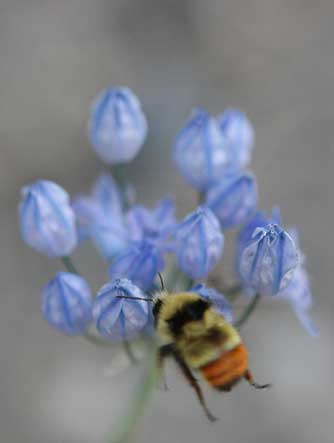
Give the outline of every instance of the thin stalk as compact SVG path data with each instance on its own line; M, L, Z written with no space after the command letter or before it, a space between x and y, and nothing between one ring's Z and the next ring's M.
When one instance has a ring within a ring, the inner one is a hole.
M68 272L73 273L79 275L79 273L76 268L72 260L69 256L64 256L60 258Z
M240 295L242 290L242 286L238 284L235 284L235 285L228 287L222 291L226 296L230 302L234 302Z
M251 300L239 318L235 323L234 326L238 328L239 329L244 325L254 311L257 306L259 302L261 297L259 293L257 293Z
M133 350L131 346L131 345L128 340L124 339L122 342L124 350L128 357L132 365L134 365L138 363L138 361L135 355L134 354Z
M130 405L130 408L127 415L116 430L116 432L112 434L108 440L109 443L125 443L129 441L134 431L134 429L145 409L147 403L156 385L156 378L157 374L156 363L156 347L153 341L150 341L149 347L148 366L147 371L143 380L138 386L138 388L134 398Z

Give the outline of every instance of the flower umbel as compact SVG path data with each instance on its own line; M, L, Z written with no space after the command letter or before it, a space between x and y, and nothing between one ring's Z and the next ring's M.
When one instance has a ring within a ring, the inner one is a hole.
M38 251L50 257L60 257L68 255L74 250L77 245L77 233L75 223L75 217L69 202L69 196L65 190L55 183L44 180L38 180L32 184L24 187L21 192L22 196L21 202L19 206L19 214L22 237L27 244Z

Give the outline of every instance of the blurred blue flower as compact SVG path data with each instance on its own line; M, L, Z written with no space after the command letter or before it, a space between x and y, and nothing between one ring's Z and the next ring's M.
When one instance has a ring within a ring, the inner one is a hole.
M215 185L209 188L205 201L208 207L212 210L219 220L223 229L231 228L243 223L247 220L256 209L258 198L257 188L255 178L250 173L240 173L236 174L229 174L224 177Z
M24 240L28 245L40 252L50 257L59 257L68 255L74 250L77 245L77 232L75 224L75 216L69 202L69 196L65 190L58 185L52 182L43 180L39 180L30 185L24 187L21 192L22 198L19 207L19 214L21 233Z
M77 218L79 237L82 240L87 238L91 239L103 257L109 260L129 244L129 239L126 230L125 222L122 210L122 199L118 187L110 174L103 173L94 183L91 194L87 196L80 196L73 200L72 205Z
M104 337L110 340L115 341L123 340L132 338L147 327L149 310L148 302L140 300L127 298L118 298L121 297L128 297L147 298L139 288L127 279L115 279L103 286L98 293L94 302L93 309L93 316L96 323L96 327L99 333Z
M180 224L176 231L177 251L177 257L179 268L186 274L194 279L203 278L213 269L222 255L224 243L224 237L220 228L219 221L210 209L204 206L199 206L197 210L187 216Z
M204 284L197 284L189 290L198 294L205 299L212 303L212 304L219 314L220 313L229 323L233 323L233 311L232 306L225 296L214 289L206 287Z
M286 288L279 292L278 296L289 301L290 302L295 313L300 322L310 335L314 336L318 335L318 329L311 318L310 313L313 303L313 299L308 276L306 269L304 267L305 257L300 249L299 236L296 228L289 228L288 232L293 239L299 251L300 261L289 284Z
M118 278L126 278L132 281L136 285L145 291L151 288L157 273L163 269L164 263L162 255L155 246L145 241L143 241L131 245L116 256L112 262L109 271L111 279Z
M299 255L295 244L290 235L276 224L270 224L265 227L259 227L255 229L250 240L243 248L238 258L239 262L238 267L241 278L245 287L249 287L263 295L275 295L280 291L284 289L291 280L293 273L299 262Z
M138 99L130 89L122 87L117 87L102 91L95 100L91 109L89 132L91 142L95 150L102 160L109 164L127 162L133 159L137 154L145 140L147 132L147 122Z
M137 241L145 241L154 245L162 252L172 251L174 247L172 236L176 228L175 207L175 203L173 199L167 197L159 201L156 205L154 209L149 209L141 205L135 205L127 212L127 227L132 240Z
M249 120L245 114L239 110L233 108L225 110L222 114L217 117L217 120L224 136L227 141L227 148L230 153L234 169L239 169L243 168L249 164L251 157L251 153L254 143L254 130Z
M229 166L231 160L228 153L226 140L215 118L211 117L205 110L197 109L180 132L177 137L174 148L174 159L183 177L189 184L202 191L208 188L211 184L220 179Z
M81 335L87 328L92 319L92 297L90 289L88 285L84 279L78 275L66 272L59 272L46 286L42 292L42 305L41 305L43 316L48 323L60 331L70 335Z

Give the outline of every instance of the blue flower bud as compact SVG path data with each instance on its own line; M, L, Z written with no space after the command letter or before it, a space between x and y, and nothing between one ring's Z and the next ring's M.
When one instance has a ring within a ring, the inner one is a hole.
M228 175L221 179L221 181L209 189L206 198L206 204L215 214L219 220L223 229L231 228L243 223L249 218L256 208L258 199L257 187L255 179L251 174L245 173Z
M218 122L222 132L227 141L227 148L230 153L234 169L239 169L243 168L249 164L251 157L251 153L254 142L254 130L250 122L245 114L239 110L235 109L226 109L224 113L217 117Z
M136 285L145 291L151 288L157 273L163 269L164 265L162 256L155 246L145 241L133 244L116 256L111 265L109 271L111 279L118 278L126 278L132 281Z
M203 206L199 206L196 211L187 216L179 226L176 232L177 250L177 257L179 268L191 278L196 279L205 277L216 265L222 254L224 242L224 237L220 229L219 221L209 208Z
M229 323L233 323L233 311L232 306L222 293L220 293L216 290L212 288L208 288L203 284L198 284L189 290L198 294L205 299L212 303L217 312L221 314Z
M50 257L59 257L69 255L75 248L77 244L77 233L75 223L75 216L69 202L69 196L63 188L52 182L43 180L39 180L32 184L23 188L21 192L22 198L19 207L19 213L21 233L24 240L28 245L40 252Z
M129 239L126 230L125 223L122 211L122 204L119 189L110 174L102 174L96 181L93 186L91 194L87 196L79 196L73 201L72 206L75 212L77 218L79 237L82 240L87 238L91 239L103 257L109 260L128 245Z
M230 158L227 149L226 140L215 118L210 117L208 113L202 110L197 110L191 117L177 137L174 148L174 155L175 161L184 179L191 185L200 190L205 190L215 181L219 180L230 164Z
M149 209L141 205L135 205L128 211L127 218L127 226L132 240L137 241L146 241L154 245L162 252L172 251L174 247L173 241L171 237L174 232L176 227L175 210L175 203L173 199L169 198L166 198L159 201L154 209Z
M253 289L264 295L276 295L279 291L284 289L292 278L293 273L299 262L299 255L295 243L289 234L277 225L270 224L263 228L256 228L250 240L241 251L239 259L239 271L245 286Z
M145 140L147 132L147 122L138 99L130 89L122 87L118 87L103 91L95 100L91 110L89 130L90 139L93 146L100 158L108 164L128 162L135 157L143 144Z
M43 316L48 323L60 331L70 335L81 335L87 328L92 319L92 297L90 289L88 285L84 279L78 275L66 272L59 272L46 286L42 292L42 310Z
M99 333L104 337L110 340L117 341L132 338L146 327L148 322L149 307L147 302L141 300L125 298L120 297L128 297L147 298L139 288L130 281L126 279L115 279L103 286L98 293L94 302L93 311L93 316L96 323L96 327Z

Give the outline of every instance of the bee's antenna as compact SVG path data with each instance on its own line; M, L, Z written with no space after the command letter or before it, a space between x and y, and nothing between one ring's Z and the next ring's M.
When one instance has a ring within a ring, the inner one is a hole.
M130 299L139 300L148 301L152 302L154 300L151 298L136 297L132 296L126 296L118 295L120 296L116 296L116 298L121 298Z
M165 291L165 287L162 275L159 271L158 275L160 280L161 288L162 291Z

